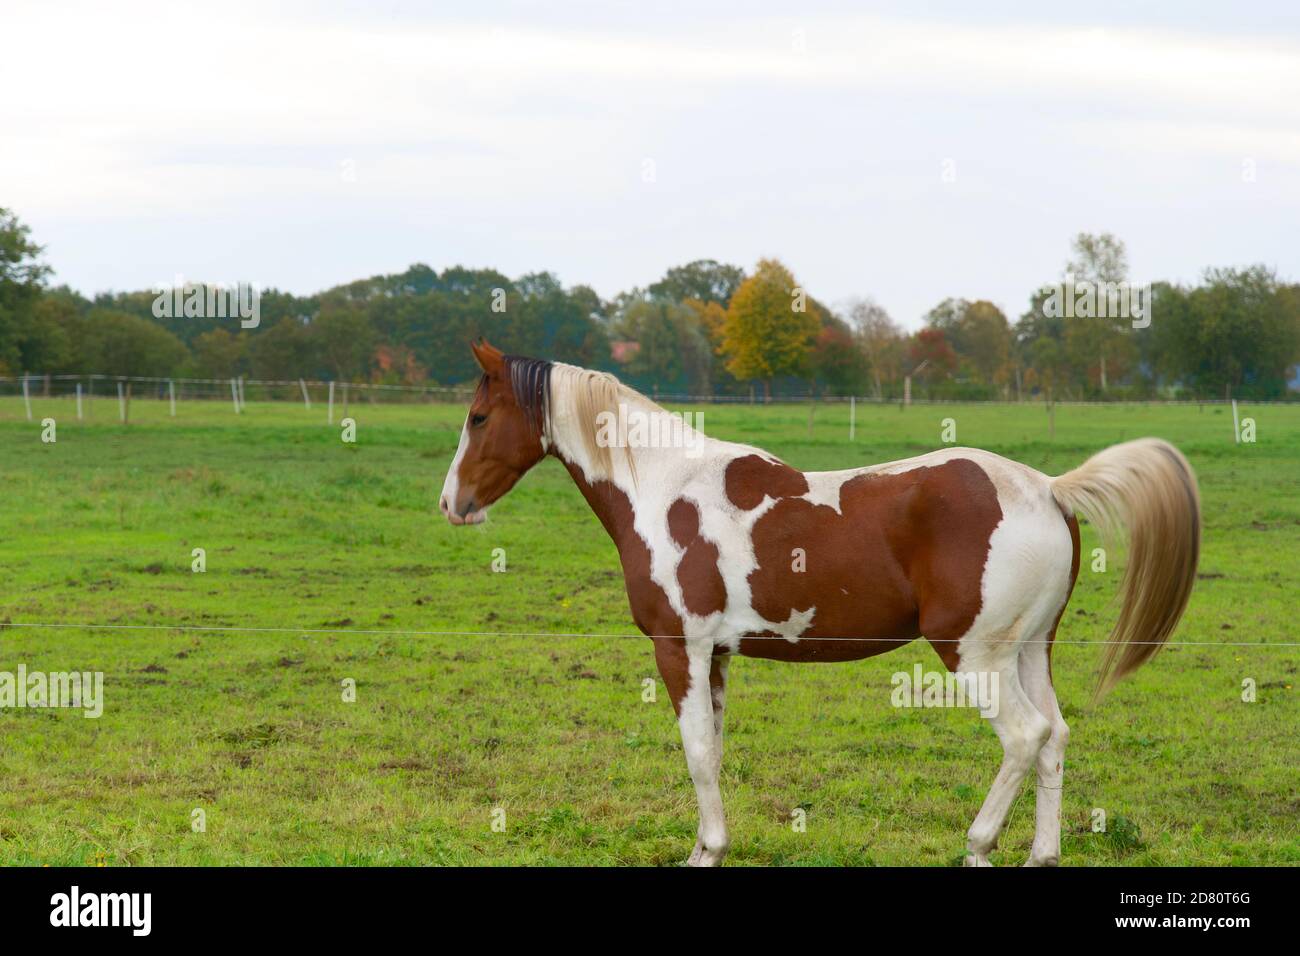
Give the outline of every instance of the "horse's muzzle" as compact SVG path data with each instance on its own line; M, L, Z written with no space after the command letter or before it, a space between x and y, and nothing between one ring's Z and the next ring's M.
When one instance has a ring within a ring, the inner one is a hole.
M463 512L459 512L452 507L446 495L442 495L439 504L440 510L451 524L457 526L482 523L485 519L485 509L474 509L475 502L471 499Z

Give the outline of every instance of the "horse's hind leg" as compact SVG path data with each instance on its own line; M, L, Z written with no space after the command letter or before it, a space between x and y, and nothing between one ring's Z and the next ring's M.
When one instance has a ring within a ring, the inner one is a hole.
M968 831L968 854L964 863L969 866L989 866L988 855L996 845L1011 806L1050 733L1051 726L1030 701L1020 683L1017 649L1013 641L1008 648L1012 655L1010 660L988 667L970 668L963 659L963 672L989 670L996 676L995 705L988 717L1003 745L1004 755L1001 766L978 814Z
M1069 738L1069 728L1062 716L1050 675L1050 634L1026 642L1022 649L1019 661L1021 683L1034 706L1050 725L1050 736L1038 754L1035 834L1027 866L1056 866L1060 861L1060 824L1063 789L1063 770L1065 749Z

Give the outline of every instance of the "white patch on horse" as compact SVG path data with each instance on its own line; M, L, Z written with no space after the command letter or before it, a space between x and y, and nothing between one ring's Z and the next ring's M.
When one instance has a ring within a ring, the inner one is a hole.
M469 444L468 423L468 414L463 425L458 446L451 465L445 477L440 500L446 500L450 510L455 510L459 491L459 471Z

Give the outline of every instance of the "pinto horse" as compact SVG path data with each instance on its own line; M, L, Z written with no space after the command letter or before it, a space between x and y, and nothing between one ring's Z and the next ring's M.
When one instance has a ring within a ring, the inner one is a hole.
M698 837L689 864L718 865L729 845L719 786L728 662L735 655L801 662L862 660L925 636L952 673L997 688L997 705L986 713L1004 748L1003 762L969 831L967 865L986 865L1024 778L1037 769L1035 833L1027 866L1058 864L1064 753L1069 734L1050 677L1051 644L1079 570L1078 511L1109 537L1126 529L1130 554L1121 586L1124 601L1103 658L1098 695L1153 656L1174 630L1189 600L1198 561L1200 525L1198 485L1186 459L1169 443L1149 437L1104 449L1075 470L1054 478L986 451L953 447L907 460L842 471L804 474L759 449L708 438L608 374L530 358L507 356L481 340L472 349L483 372L440 497L440 510L453 525L473 524L545 455L561 461L618 548L634 623L653 641L657 664L674 707L699 807ZM610 440L609 415L653 425L642 433L684 436L676 448Z

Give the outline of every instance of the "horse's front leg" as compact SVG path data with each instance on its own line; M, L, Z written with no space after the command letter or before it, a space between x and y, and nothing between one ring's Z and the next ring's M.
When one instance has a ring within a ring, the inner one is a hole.
M698 866L715 866L721 863L727 853L728 839L719 785L721 754L722 704L725 685L726 659L720 657L715 665L711 638L655 638L656 659L676 711L688 768L696 790L699 813L698 840L687 863Z
M730 659L729 655L715 653L712 659L710 674L710 690L712 705L714 743L716 750L717 772L716 777L720 780L720 770L723 751L723 733L727 676ZM705 850L702 825L697 835L696 844L688 861L689 865L699 865Z

